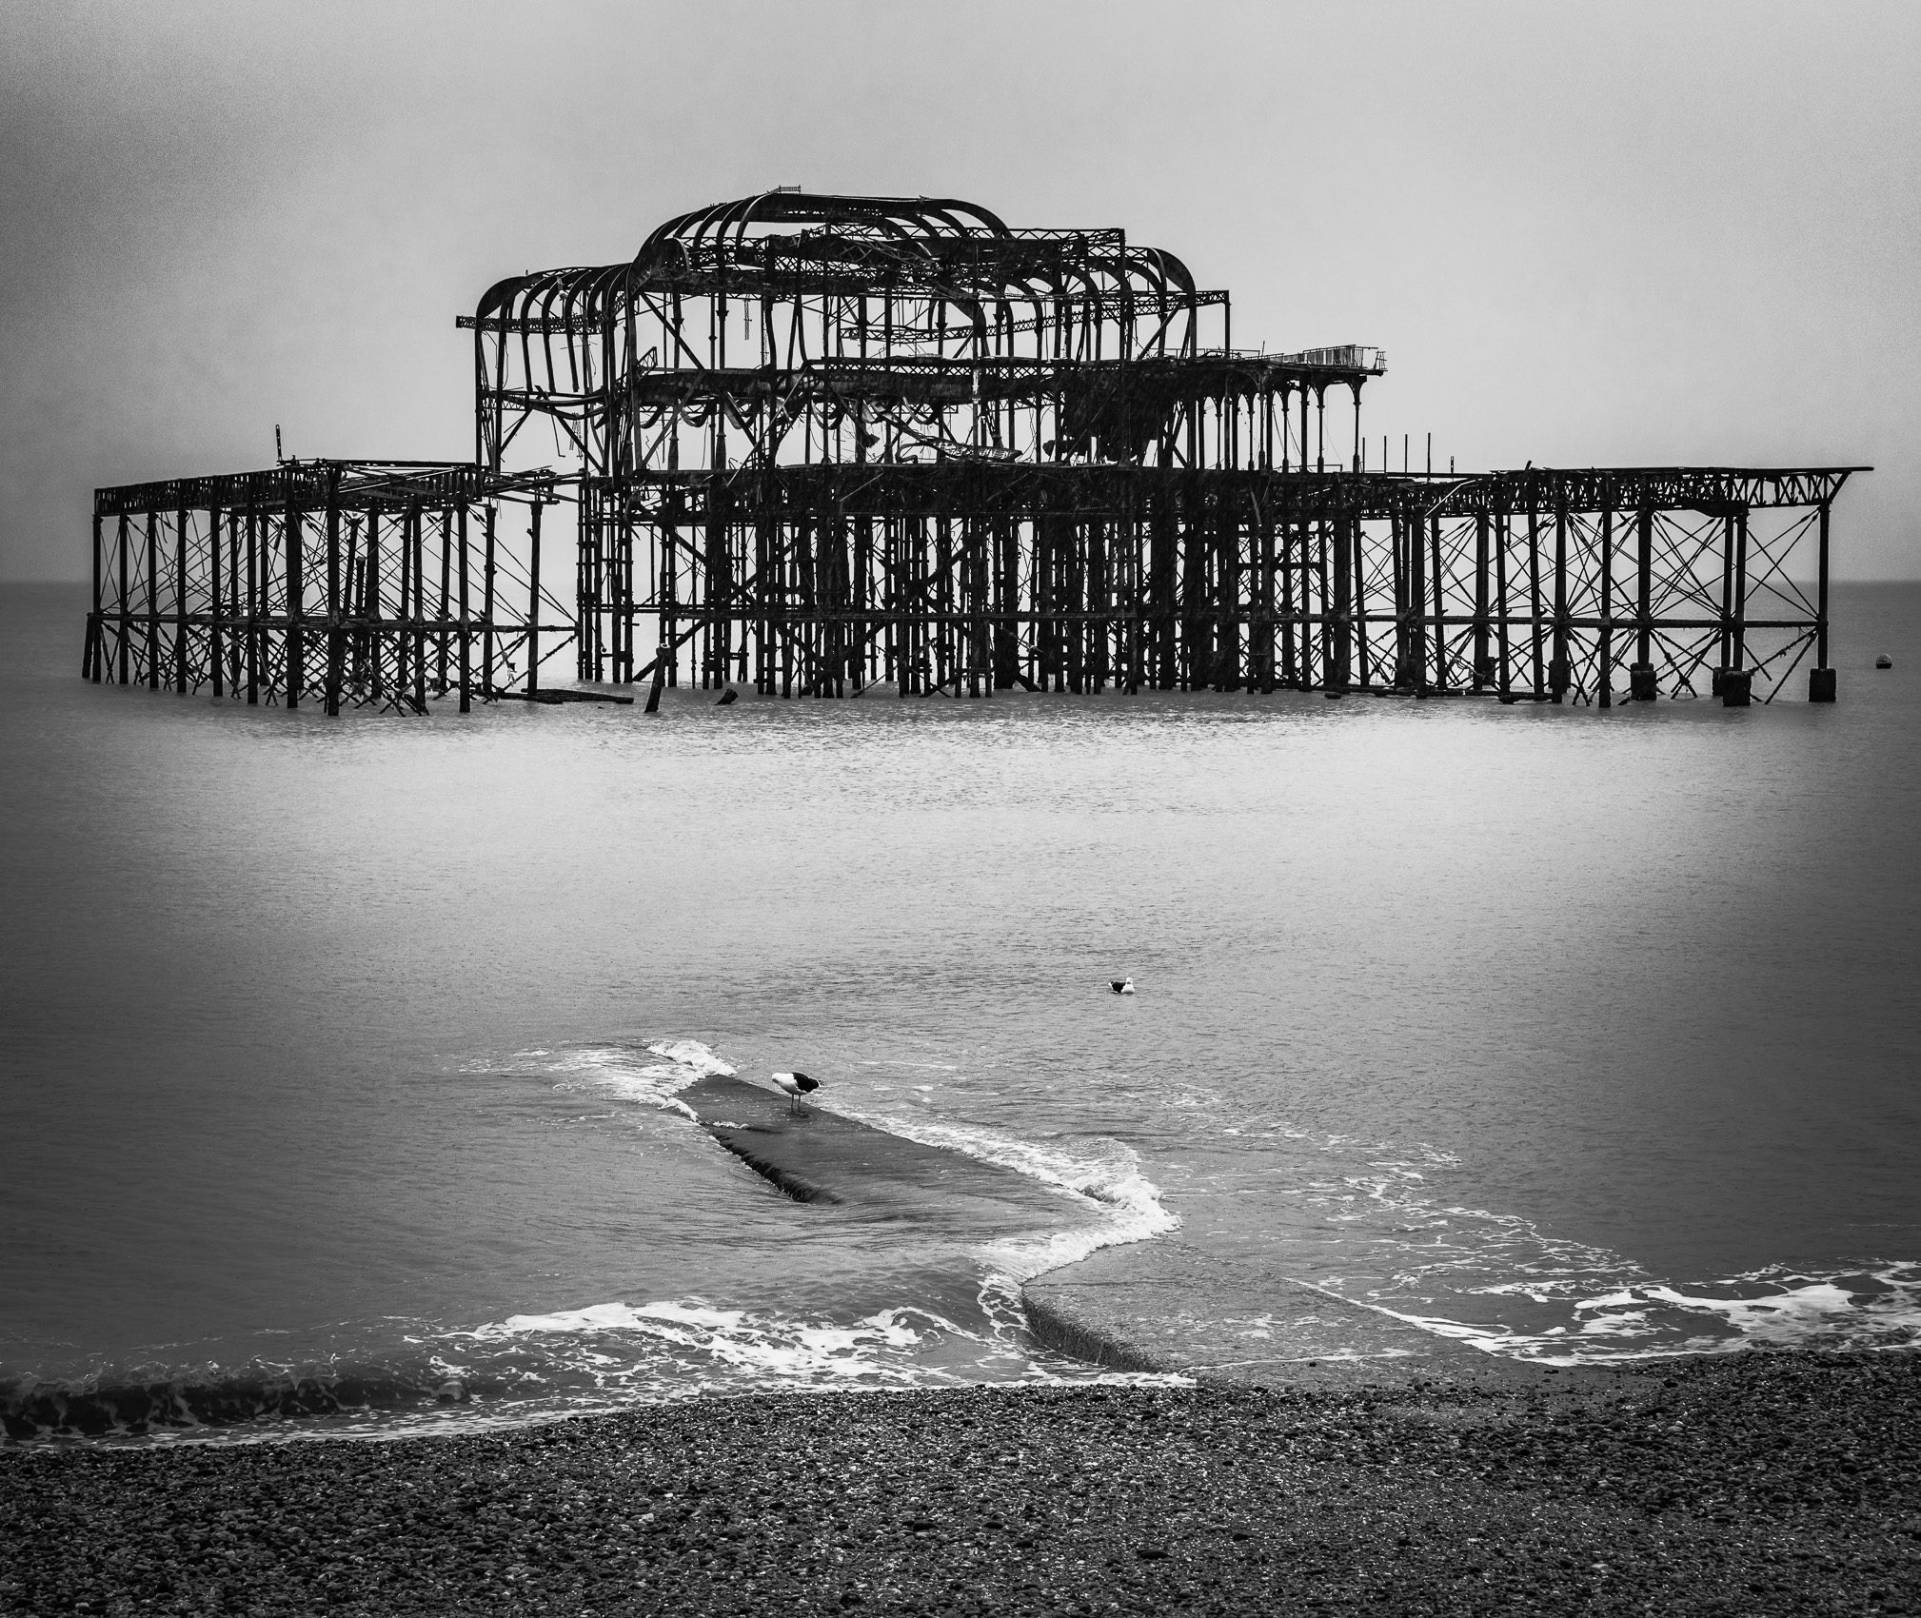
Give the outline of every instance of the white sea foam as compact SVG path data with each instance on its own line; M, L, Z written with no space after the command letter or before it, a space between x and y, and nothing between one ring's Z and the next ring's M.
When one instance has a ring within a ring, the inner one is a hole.
M850 1322L803 1320L760 1311L717 1308L698 1300L662 1300L637 1305L615 1300L567 1310L517 1315L448 1337L441 1356L451 1375L488 1377L511 1388L506 1399L529 1409L588 1408L766 1388L826 1390L868 1387L921 1387L992 1381L1185 1382L1183 1378L1101 1371L1033 1354L991 1320L973 1331L926 1308L887 1307Z
M1713 1282L1685 1285L1649 1280L1595 1287L1575 1279L1506 1282L1473 1289L1481 1295L1514 1298L1536 1306L1522 1324L1473 1324L1429 1314L1403 1314L1411 1322L1490 1352L1551 1364L1606 1363L1683 1354L1732 1352L1755 1346L1899 1348L1921 1346L1921 1264L1883 1264L1817 1276L1776 1266Z
M1323 1135L1310 1144L1341 1166L1331 1172L1302 1171L1284 1196L1315 1216L1331 1239L1318 1263L1323 1280L1336 1295L1494 1354L1565 1365L1737 1350L1752 1345L1921 1347L1921 1264L1876 1262L1817 1274L1776 1266L1710 1282L1656 1276L1624 1255L1544 1229L1525 1217L1461 1204L1436 1186L1459 1160L1432 1147L1390 1148L1383 1143Z
M735 1067L722 1059L703 1043L689 1039L654 1041L646 1047L651 1053L665 1058L678 1069L690 1070L697 1076L734 1076L737 1071Z
M659 1039L644 1045L645 1054L663 1059L647 1063L632 1046L586 1045L520 1053L509 1068L551 1078L556 1089L564 1091L590 1090L628 1101L695 1116L687 1106L676 1099L679 1090L709 1075L732 1076L737 1070L702 1042L690 1039Z
M1072 1147L1040 1143L984 1127L943 1119L887 1112L869 1113L847 1108L843 1115L924 1145L952 1151L1017 1172L1056 1191L1092 1218L1081 1226L1042 1237L1022 1237L992 1244L982 1251L1017 1282L1084 1257L1103 1247L1142 1240L1178 1227L1180 1220L1161 1203L1159 1189L1142 1174L1139 1155L1125 1143L1105 1137L1077 1140Z
M650 1381L664 1371L723 1371L762 1381L825 1382L915 1380L914 1368L901 1360L937 1335L965 1335L957 1325L929 1312L904 1307L883 1310L846 1325L821 1324L671 1300L634 1305L617 1301L543 1314L514 1315L466 1334L477 1343L502 1343L513 1339L573 1337L578 1346L554 1353L560 1361L598 1366L600 1385Z
M1077 1140L1072 1147L1038 1143L979 1126L917 1115L885 1114L863 1115L861 1121L923 1144L960 1153L1016 1172L1058 1191L1070 1208L1078 1208L1083 1217L1073 1224L1049 1233L1011 1236L982 1245L973 1255L983 1268L977 1301L998 1335L1014 1342L1026 1338L1026 1317L1021 1298L1022 1282L1080 1261L1105 1248L1142 1241L1178 1228L1181 1220L1161 1203L1159 1188L1142 1173L1139 1155L1125 1143L1106 1138Z

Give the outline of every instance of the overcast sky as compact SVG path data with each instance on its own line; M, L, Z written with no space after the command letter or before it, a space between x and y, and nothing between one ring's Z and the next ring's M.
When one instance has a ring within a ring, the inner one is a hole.
M1287 349L1349 340L1385 346L1390 370L1366 395L1371 433L1434 435L1440 464L1874 464L1838 508L1836 569L1842 577L1921 577L1921 4L1606 3L1208 4L800 0L445 5L65 0L0 7L0 576L82 577L92 486L271 464L276 421L298 456L457 459L472 455L469 344L452 323L493 280L532 268L622 260L667 215L769 187L968 197L1017 225L1112 225L1182 256L1203 284L1232 289L1236 344Z

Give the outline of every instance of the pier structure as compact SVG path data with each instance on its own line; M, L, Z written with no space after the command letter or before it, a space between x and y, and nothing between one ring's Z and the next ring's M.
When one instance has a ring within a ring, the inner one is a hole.
M981 207L954 200L817 196L781 189L670 219L622 264L534 273L498 282L459 323L473 334L476 462L469 466L289 462L269 472L99 491L87 668L92 677L299 700L423 708L430 696L531 694L566 670L583 684L749 686L779 696L988 696L997 690L1318 689L1594 703L1693 695L1771 701L1805 664L1810 700L1833 700L1827 605L1831 508L1852 469L1598 468L1459 474L1368 466L1360 402L1386 355L1360 343L1276 353L1234 347L1229 295L1201 288L1179 258L1110 230L1015 230Z
M259 472L172 480L97 491L93 519L93 609L88 618L83 670L90 679L297 707L315 701L331 716L352 705L425 713L430 700L456 693L462 711L526 667L540 615L566 616L567 608L538 590L541 512L554 499L551 474L500 475L463 463L289 461Z

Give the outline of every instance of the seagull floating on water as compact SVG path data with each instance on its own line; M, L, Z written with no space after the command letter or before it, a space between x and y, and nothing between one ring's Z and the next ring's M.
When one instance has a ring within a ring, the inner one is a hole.
M819 1088L819 1082L804 1073L794 1072L774 1072L770 1076L772 1082L790 1101L790 1116L794 1112L800 1097Z
M1132 995L1136 992L1131 977L1127 977L1119 980L1110 980L1110 988L1113 993L1119 995Z

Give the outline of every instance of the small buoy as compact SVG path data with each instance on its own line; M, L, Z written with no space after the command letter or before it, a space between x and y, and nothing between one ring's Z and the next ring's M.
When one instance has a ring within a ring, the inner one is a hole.
M1136 992L1130 976L1120 980L1110 980L1110 990L1117 995L1132 995Z
M466 1403L469 1397L464 1383L457 1379L450 1379L437 1387L435 1396L438 1403Z
M1891 669L1894 664L1890 655L1880 653L1875 660L1875 667L1882 670Z

